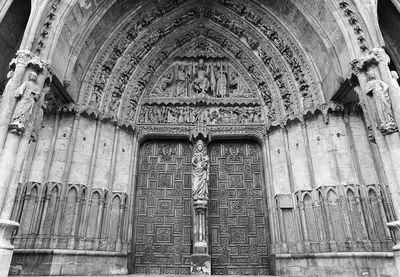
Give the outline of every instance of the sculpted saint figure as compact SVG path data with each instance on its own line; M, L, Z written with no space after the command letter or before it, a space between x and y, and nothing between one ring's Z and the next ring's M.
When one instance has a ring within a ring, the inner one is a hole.
M207 94L210 88L210 82L208 79L208 73L206 69L205 68L203 59L200 59L199 61L199 65L197 71L197 76L194 81L193 86L194 91L199 94Z
M391 74L392 80L394 87L399 88L399 84L398 82L399 76L397 72L396 71L392 71L390 72Z
M183 67L179 65L177 70L176 77L176 96L187 96L187 87L186 83L187 79L187 73Z
M204 146L204 142L202 140L198 140L195 147L193 156L192 161L192 194L194 200L208 200L208 163L209 159Z
M167 90L167 86L172 83L173 79L173 74L170 72L166 72L161 78L159 82L158 86L156 86L154 90L154 94L165 96L165 94Z
M227 78L225 73L222 69L222 65L221 65L218 71L217 76L217 83L216 85L217 97L221 97L222 98L227 97Z
M40 95L38 87L36 83L37 79L37 75L35 72L31 72L29 76L29 81L24 82L17 90L15 96L18 100L16 107L13 114L11 122L9 126L11 132L20 133L24 132L26 124L29 120L34 106L35 102L39 99Z
M388 92L389 87L386 83L381 80L377 79L373 72L368 72L367 77L368 83L367 81L366 89L367 95L372 96L375 103L378 120L378 129L385 128L385 125L392 124L394 123L392 109L390 100Z
M245 97L246 89L244 82L241 80L238 73L234 71L232 71L230 77L230 86L231 86L233 90L232 92L232 96L237 97Z
M13 78L14 74L14 71L12 70L8 72L7 75L7 82L4 89L4 92L7 91L10 86L10 82L11 84L10 80Z

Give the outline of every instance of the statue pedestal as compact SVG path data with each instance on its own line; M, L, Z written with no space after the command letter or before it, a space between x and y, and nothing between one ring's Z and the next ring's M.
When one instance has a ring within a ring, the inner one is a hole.
M15 229L19 227L19 224L16 222L8 220L4 220L0 219L0 277L4 277L8 276L9 269L11 262L13 252L13 248L14 248L10 241L11 239L12 233Z
M400 276L400 220L396 221L387 223L388 228L394 232L395 233L396 245L392 248L394 252L393 253L394 256L397 269L397 270Z
M191 275L211 275L211 256L207 254L193 254L191 257Z
M194 229L195 239L193 247L193 253L191 257L191 274L196 275L211 275L211 257L208 253L207 223L207 212L208 200L194 200L195 218L195 227Z

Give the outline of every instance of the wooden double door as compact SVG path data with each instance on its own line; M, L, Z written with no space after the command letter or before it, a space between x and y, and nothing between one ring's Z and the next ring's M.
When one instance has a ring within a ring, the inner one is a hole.
M268 242L269 236L264 188L262 163L260 147L254 142L221 142L208 145L208 154L210 158L210 198L207 218L208 222L208 237L210 248L212 275L265 275L269 273L269 263ZM190 274L192 247L192 223L193 205L191 195L191 168L192 146L187 142L150 141L141 146L140 154L136 198L136 214L134 218L133 264L134 274Z

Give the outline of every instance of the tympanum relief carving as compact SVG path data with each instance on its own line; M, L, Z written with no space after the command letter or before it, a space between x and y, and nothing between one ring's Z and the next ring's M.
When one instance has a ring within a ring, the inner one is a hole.
M194 124L198 123L214 125L223 124L260 124L265 121L257 94L251 90L241 75L226 58L209 58L197 57L188 59L178 59L164 72L143 101L137 122L144 124Z
M165 98L211 98L255 98L256 94L250 91L249 87L245 82L243 78L233 66L225 59L207 59L199 58L198 60L192 59L180 60L171 65L165 73L160 77L149 96L151 98L156 98L160 97Z

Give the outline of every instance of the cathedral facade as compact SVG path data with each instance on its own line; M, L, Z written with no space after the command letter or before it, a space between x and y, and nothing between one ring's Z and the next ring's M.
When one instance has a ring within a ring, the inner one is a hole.
M124 275L128 274L179 275L369 276L399 276L400 270L400 201L400 89L399 85L400 55L400 4L394 0L166 0L5 0L0 6L0 87L0 275Z

